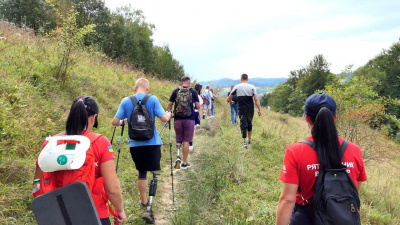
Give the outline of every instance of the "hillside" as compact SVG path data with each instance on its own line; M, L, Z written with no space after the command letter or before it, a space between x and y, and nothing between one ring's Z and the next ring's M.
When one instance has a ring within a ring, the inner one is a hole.
M132 93L132 87L136 78L143 77L149 78L151 87L150 93L157 96L165 108L168 97L177 84L152 78L125 65L115 64L99 53L74 51L73 55L76 60L67 75L65 85L55 79L52 75L59 59L57 53L57 44L43 38L34 37L32 33L22 31L0 23L0 36L7 38L0 41L0 114L0 224L35 224L31 206L31 187L37 154L45 137L63 131L67 114L72 100L79 95L90 95L97 99L100 109L98 132L111 139L113 128L110 123L122 98ZM263 117L255 117L253 143L247 150L241 148L241 140L238 126L231 126L229 108L222 97L216 101L216 116L212 119L202 121L202 128L196 132L194 143L195 150L188 155L193 168L174 172L175 205L172 207L168 129L163 134L162 165L154 208L158 224L274 224L276 209L282 183L277 178L281 168L285 148L291 143L299 141L310 134L303 119L277 113L263 109ZM361 126L358 131L362 137L360 144L365 160L368 179L363 186L361 192L362 208L361 212L363 224L400 224L400 180L400 147L379 133ZM137 205L139 197L136 185L137 172L130 157L125 133L120 155L118 176L123 193L125 209L128 216L125 224L143 224L140 218L142 212ZM114 137L114 149L118 149L120 127ZM174 161L176 149L173 143L172 152ZM163 125L158 121L156 125L159 131Z
M269 91L275 86L280 83L286 82L286 78L257 78L249 77L249 81L248 83L253 85L257 88L257 92L260 96L261 95L268 92ZM216 88L217 87L221 89L221 94L224 95L229 92L231 85L235 85L240 83L240 79L236 79L224 78L222 79L210 81L204 81L198 82L204 86L208 85L212 88ZM240 77L240 74L237 76Z

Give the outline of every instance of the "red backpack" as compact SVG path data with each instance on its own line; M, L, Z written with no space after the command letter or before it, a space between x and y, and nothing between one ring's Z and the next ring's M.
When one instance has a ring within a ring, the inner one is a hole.
M104 179L101 177L95 180L95 156L92 147L92 143L96 141L102 135L100 134L89 132L87 132L83 135L90 139L90 147L86 152L86 156L84 164L78 169L72 170L63 170L51 172L42 172L40 183L40 190L34 193L34 197L44 194L77 181L82 181L86 183L89 189L93 199L95 206L98 211L102 198L107 202L106 194L104 188ZM56 144L75 144L68 141L61 141ZM54 136L60 136L64 135L64 133L61 133ZM44 146L48 143L44 143L43 147Z

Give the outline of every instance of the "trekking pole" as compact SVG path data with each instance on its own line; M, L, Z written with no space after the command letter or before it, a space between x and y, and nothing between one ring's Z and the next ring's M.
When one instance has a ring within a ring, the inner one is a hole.
M116 127L115 125L114 128L114 129L111 141L111 145L112 145L114 136L115 135Z
M168 123L167 121L163 126L161 132L160 130L161 135L161 139L162 141L163 137L165 130L166 126Z
M122 126L121 131L120 143L119 146L117 160L116 168L116 172L117 174L118 166L119 158L122 142L123 138L123 135L125 122L124 119L121 125Z
M170 120L168 121L169 127L169 140L170 156L170 160L171 172L172 188L172 194L173 206L174 204L174 190L173 175L172 158L172 143L171 139L172 141L171 134L171 124Z

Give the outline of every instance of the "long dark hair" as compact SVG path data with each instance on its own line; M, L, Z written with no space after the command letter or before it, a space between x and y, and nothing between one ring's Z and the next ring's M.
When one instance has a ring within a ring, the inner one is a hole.
M201 93L202 85L198 83L196 83L194 88L197 92L199 96Z
M339 168L341 167L340 144L339 145L338 135L333 115L331 111L326 107L322 107L315 118L310 117L314 125L312 129L312 135L315 145L316 150L321 167L326 169Z
M80 135L88 126L88 117L89 117L95 114L98 114L98 107L96 102L92 97L88 96L80 96L74 100L69 113L66 124L66 133L69 135ZM94 127L97 127L97 116L96 119Z

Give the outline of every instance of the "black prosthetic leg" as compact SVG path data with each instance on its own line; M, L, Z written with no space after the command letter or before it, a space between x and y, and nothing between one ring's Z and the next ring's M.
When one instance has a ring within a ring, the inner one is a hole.
M149 194L150 198L149 199L149 203L146 209L145 208L145 212L142 217L142 218L146 223L147 224L154 224L155 222L153 213L152 208L153 198L156 194L157 184L157 171L152 171L153 175L153 179L151 181L149 190Z

